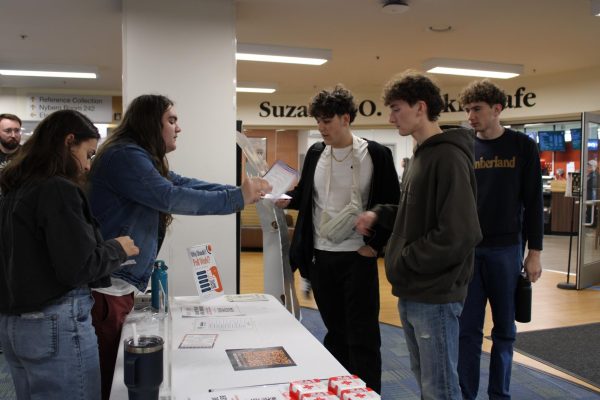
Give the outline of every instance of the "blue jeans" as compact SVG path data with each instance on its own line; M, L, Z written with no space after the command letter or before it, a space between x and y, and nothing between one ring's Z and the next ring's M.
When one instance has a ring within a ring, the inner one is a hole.
M93 301L88 287L71 290L51 304L44 307L37 312L18 315L0 314L0 338L6 359L9 364L18 399L60 400L69 399L75 400L100 399L100 376L97 340L91 321L90 313Z
M489 298L493 319L491 360L489 373L488 394L490 399L510 399L510 383L513 353L513 345L516 336L515 315L515 292L522 263L521 244L502 247L490 247L476 248L473 279L470 284L463 312L460 318L460 343L458 371L463 398L467 400L475 399L478 392L481 351L486 304Z
M398 305L401 319L410 355L411 368L418 382L423 400L461 400L461 395L457 372L459 328L458 319L463 307L462 303L430 304L400 299Z

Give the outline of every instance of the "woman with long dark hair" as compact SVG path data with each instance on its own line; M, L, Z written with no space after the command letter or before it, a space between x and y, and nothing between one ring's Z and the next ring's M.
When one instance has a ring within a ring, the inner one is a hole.
M108 288L94 290L93 295L96 301L92 311L93 321L99 341L103 399L109 398L122 325L125 318L132 308L134 292L145 292L152 268L168 226L172 219L171 214L196 215L221 215L234 213L242 210L245 204L257 202L261 195L272 189L265 180L257 178L245 180L241 187L211 183L181 176L169 170L166 154L176 149L176 139L181 130L178 124L178 116L171 100L161 95L143 95L136 98L130 103L118 128L102 146L94 161L90 175L90 197L93 213L99 221L102 233L108 237L124 234L130 235L140 247L140 254L134 258L134 265L114 272L111 276L112 285Z
M130 256L138 254L138 250L131 239L125 236L104 242L93 218L86 198L79 185L90 166L90 159L94 155L100 135L90 120L82 114L71 110L53 112L41 122L19 153L0 174L0 187L2 191L0 202L0 316L0 340L12 375L18 399L100 399L100 377L97 341L91 321L90 312L93 302L89 288L109 284L108 275L115 270Z

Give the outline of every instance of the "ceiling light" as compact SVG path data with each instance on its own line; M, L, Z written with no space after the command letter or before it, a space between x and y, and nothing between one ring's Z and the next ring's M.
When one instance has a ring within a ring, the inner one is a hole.
M97 79L97 68L88 66L58 65L43 65L35 64L24 65L8 64L2 63L0 66L0 75L10 76L33 77L69 78Z
M409 6L406 1L402 0L383 0L382 11L387 14L401 14L409 10Z
M237 82L236 92L257 93L274 93L277 89L276 85L270 84L257 83L245 82Z
M591 11L592 15L596 16L600 16L600 0L590 0Z
M430 73L482 77L504 79L508 79L518 76L523 73L523 65L473 61L445 59L438 58L427 60L424 64L425 70Z
M321 49L301 48L270 45L246 44L238 43L237 48L236 59L243 61L251 61L274 62L313 65L321 65L331 59L331 50Z
M46 71L24 70L14 70L0 69L0 75L11 76L38 77L45 77L68 78L75 78L92 79L96 79L97 75L95 73L77 72L55 71Z

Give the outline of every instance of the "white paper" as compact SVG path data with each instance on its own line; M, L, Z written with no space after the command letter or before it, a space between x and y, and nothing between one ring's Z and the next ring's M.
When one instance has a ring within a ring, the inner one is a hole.
M272 193L268 193L261 197L264 199L275 201L280 200L288 200L292 199L292 197L284 193L277 197L273 196L273 194Z
M255 321L251 318L199 318L194 325L195 330L227 331L233 331L251 329L255 329Z
M197 305L193 306L182 306L182 317L189 317L200 318L205 317L216 316L220 317L239 316L244 314L240 312L238 305L222 306L214 306Z
M268 299L266 295L259 293L252 293L248 294L225 295L225 299L230 302L245 302L264 301L268 301Z
M272 166L263 178L271 184L272 188L271 194L273 198L279 198L283 194L294 184L297 179L297 171L292 168L281 160L277 160Z
M213 348L213 347L218 335L216 334L186 334L183 339L179 346L180 349L188 349L209 348Z
M285 400L289 399L288 386L290 385L278 385L278 388L273 385L266 385L264 386L257 386L253 388L244 388L225 390L212 391L209 395L209 400Z

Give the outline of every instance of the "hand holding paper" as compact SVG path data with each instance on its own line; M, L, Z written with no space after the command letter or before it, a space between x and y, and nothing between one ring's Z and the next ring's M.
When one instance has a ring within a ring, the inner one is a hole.
M242 193L244 200L244 204L251 204L255 203L263 197L267 193L271 192L272 186L266 179L258 178L247 178L242 184Z

